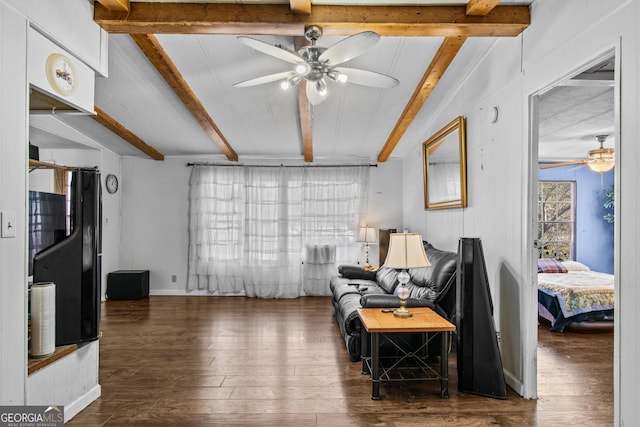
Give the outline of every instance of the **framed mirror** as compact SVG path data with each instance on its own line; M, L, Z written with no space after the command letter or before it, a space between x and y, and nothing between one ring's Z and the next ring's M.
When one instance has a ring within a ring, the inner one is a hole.
M441 209L467 207L466 170L466 142L465 117L459 116L425 142L422 147L425 209Z

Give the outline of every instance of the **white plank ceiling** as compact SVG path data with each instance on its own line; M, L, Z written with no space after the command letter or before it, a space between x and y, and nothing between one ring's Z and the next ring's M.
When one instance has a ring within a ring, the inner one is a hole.
M241 43L235 35L196 35L158 34L156 37L180 73L237 154L240 159L278 159L303 160L297 89L282 90L277 82L246 88L233 87L234 83L272 73L289 70L289 64L254 50ZM391 75L401 82L393 89L379 89L352 84L342 85L330 82L328 98L324 103L311 107L314 162L340 162L354 160L375 161L377 157L443 40L439 37L382 37L379 43L345 65ZM96 80L95 105L165 156L209 156L225 158L221 151L199 124L128 34L109 34L109 75ZM612 132L612 99L608 102L607 87L585 88L574 86L551 91L541 101L541 139L561 145L576 139L583 144L573 155L569 150L562 156L584 156L589 149L596 148L594 132ZM48 118L40 117L32 122L31 142L44 147L70 147L69 141L86 138L102 144L120 155L147 157L143 153L89 117L74 115L59 115ZM494 42L495 38L468 38L447 72L462 76ZM423 124L428 119L419 112L390 157L404 157L407 151L427 138ZM350 5L392 4L463 5L467 2L391 0L382 2L366 1L349 1ZM293 37L260 35L252 37L271 44L281 44L293 49ZM317 44L328 47L339 41L342 37L322 36ZM314 5L338 5L346 2L330 0L317 0ZM561 115L560 111L567 111L566 100L578 111L573 115ZM62 122L75 132L62 132L51 120ZM529 5L531 1L521 0L500 3L511 5ZM258 0L241 2L230 0L229 3L265 3ZM541 158L546 154L541 144Z

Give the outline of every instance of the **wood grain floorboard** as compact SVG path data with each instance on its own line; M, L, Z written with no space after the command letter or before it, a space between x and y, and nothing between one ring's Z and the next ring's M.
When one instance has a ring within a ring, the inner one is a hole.
M110 301L103 304L100 347L100 381L103 395L70 421L69 426L294 426L298 427L405 426L604 426L613 424L613 334L551 333L545 324L539 326L538 379L539 400L525 400L509 389L507 399L503 401L458 392L454 352L450 356L450 399L440 399L438 382L419 382L382 384L380 401L371 401L369 377L361 374L360 363L351 363L337 324L333 321L330 297L311 297L287 300L272 300L237 297L152 297L139 301Z

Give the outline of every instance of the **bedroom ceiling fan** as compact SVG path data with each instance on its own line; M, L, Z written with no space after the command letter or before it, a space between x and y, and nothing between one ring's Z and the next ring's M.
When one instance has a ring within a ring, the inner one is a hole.
M294 65L292 70L263 76L234 84L233 87L248 87L272 82L280 80L282 89L292 88L302 80L306 81L306 92L309 102L313 105L319 104L325 100L327 95L327 79L340 83L352 83L360 85L382 88L391 88L400 84L397 79L380 73L356 68L337 67L341 64L363 54L365 50L376 44L380 38L378 34L370 31L362 32L346 38L327 48L315 45L322 33L321 27L316 26L310 26L305 29L305 37L311 44L302 47L295 52L279 45L272 45L250 37L243 36L237 37L241 42L250 47L261 52Z
M603 145L609 135L598 135L596 138L600 144L599 148L588 151L588 159L575 160L575 161L560 162L539 166L540 169L545 169L570 165L581 165L577 167L588 166L591 171L599 173L603 173L612 169L615 165L615 150L612 148L604 148Z

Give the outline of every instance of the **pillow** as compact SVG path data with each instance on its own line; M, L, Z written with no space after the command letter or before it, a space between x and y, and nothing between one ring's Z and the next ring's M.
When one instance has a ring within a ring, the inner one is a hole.
M568 261L562 261L562 263L567 270L568 271L590 271L590 268L586 265L576 261L566 260Z
M567 273L567 269L565 267L561 262L554 259L544 258L538 260L538 273Z

